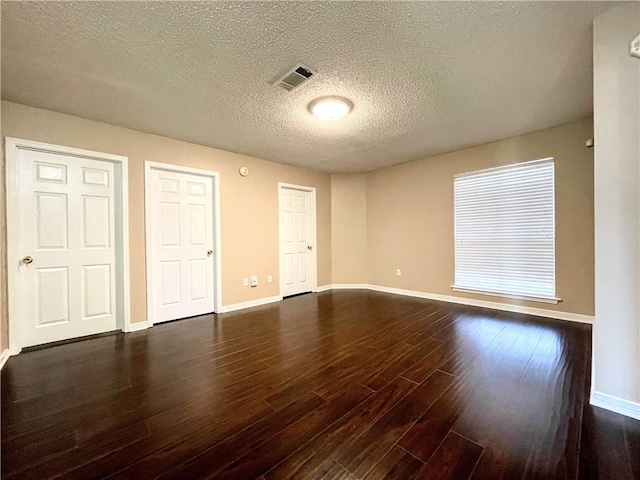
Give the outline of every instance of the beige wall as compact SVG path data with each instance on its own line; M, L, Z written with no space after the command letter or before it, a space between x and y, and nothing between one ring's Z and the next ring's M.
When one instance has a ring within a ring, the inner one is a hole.
M2 101L2 135L128 156L129 162L129 187L131 298L132 323L146 320L146 298L144 212L144 161L146 160L212 170L220 173L223 305L227 305L267 297L279 295L278 222L278 181L317 188L318 258L318 285L331 284L331 180L330 175L253 158L66 115ZM242 287L242 278L257 275L260 281L258 288ZM243 178L237 172L242 164L250 168L249 177ZM269 274L273 275L273 283L268 284L265 277Z
M367 238L369 275L367 283L429 293L505 303L515 303L527 306L588 315L594 315L593 150L585 148L585 141L593 136L592 120L586 120L571 124L376 171L367 175ZM555 157L556 193L556 276L557 294L563 301L555 305L452 292L450 287L454 279L453 185L453 176L460 173L537 159ZM402 276L396 276L396 268L402 269Z
M583 145L593 135L592 121L588 120L368 173L331 175L288 166L70 116L2 101L2 135L123 155L129 157L131 281L132 322L146 320L144 236L144 159L220 171L221 197L223 305L279 295L277 182L293 183L317 188L318 249L318 284L371 284L437 294L508 303L589 315L594 312L593 153ZM556 158L557 276L557 293L564 301L554 305L451 292L454 273L453 211L453 176L458 173L548 157ZM254 289L242 286L242 278L257 274L261 285ZM1 344L6 347L6 317L0 308L2 317ZM251 173L245 179L236 172L241 165L249 166ZM0 243L3 237L5 216L0 214ZM265 283L267 274L275 276L272 284ZM402 269L402 276L395 276L396 268ZM6 265L2 265L2 278L6 273Z
M595 261L596 319L593 331L593 367L592 391L636 403L636 415L640 415L640 149L640 60L628 55L628 42L640 33L640 5L636 3L610 10L594 20L594 121L596 134L595 155L595 236L596 240Z
M335 174L331 176L332 264L332 284L368 284L367 259L367 231L366 178L366 174Z

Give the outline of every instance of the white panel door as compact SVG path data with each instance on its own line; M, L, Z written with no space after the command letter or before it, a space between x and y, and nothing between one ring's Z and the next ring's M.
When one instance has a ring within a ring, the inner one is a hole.
M152 262L151 269L153 322L162 322L214 312L214 297L213 178L156 169L151 169L150 181L151 221L151 232L146 233L151 236Z
M280 200L281 210L280 214L281 222L281 244L282 248L281 271L282 296L288 296L312 291L311 272L311 251L313 247L310 236L311 232L311 192L282 187Z
M19 327L21 346L25 347L103 332L116 330L115 226L114 217L114 169L112 163L85 159L65 155L19 149L18 163L20 244L19 290L22 300L24 324Z

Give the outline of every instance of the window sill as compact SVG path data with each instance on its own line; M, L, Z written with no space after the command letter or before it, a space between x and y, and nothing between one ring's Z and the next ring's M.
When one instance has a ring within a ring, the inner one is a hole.
M562 301L561 298L555 297L538 297L522 295L516 295L494 292L489 291L477 290L466 288L459 287L452 285L451 287L453 291L464 293L468 293L482 295L506 298L529 301L542 303L553 304L557 304Z

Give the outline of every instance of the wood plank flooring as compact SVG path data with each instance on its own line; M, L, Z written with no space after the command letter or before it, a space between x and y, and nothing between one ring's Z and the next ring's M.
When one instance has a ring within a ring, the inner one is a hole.
M640 474L637 455L640 439L638 423L588 406L590 326L365 291L336 291L291 298L276 304L218 316L212 315L155 326L148 331L114 335L27 352L9 360L2 372L2 479L93 478L126 479L439 479L632 479ZM607 447L619 452L616 457L606 456Z

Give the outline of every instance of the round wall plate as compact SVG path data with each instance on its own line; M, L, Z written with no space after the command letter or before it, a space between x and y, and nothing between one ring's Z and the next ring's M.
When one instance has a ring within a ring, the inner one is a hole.
M242 177L246 177L249 173L249 171L248 167L244 166L243 166L239 168L239 173Z

